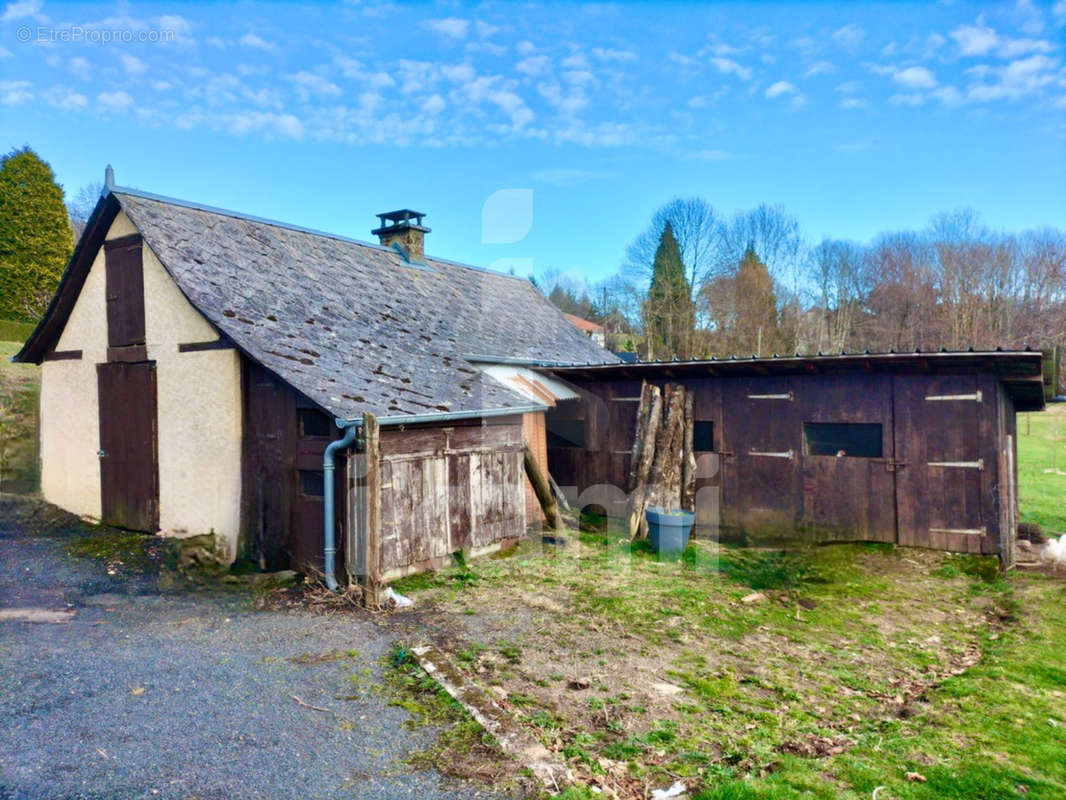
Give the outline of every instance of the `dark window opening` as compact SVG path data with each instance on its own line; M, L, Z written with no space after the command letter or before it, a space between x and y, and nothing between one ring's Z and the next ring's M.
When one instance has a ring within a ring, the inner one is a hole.
M713 421L695 421L693 431L693 448L695 452L714 452L714 425Z
M330 437L332 433L332 424L329 416L315 409L298 408L299 432L300 437Z
M299 471L300 492L303 496L314 497L320 497L324 496L324 479L322 471L304 470Z
M882 456L882 425L878 423L804 423L804 433L808 455L878 458Z
M560 419L553 420L549 417L546 428L547 447L570 448L583 448L585 444L584 420L574 420Z

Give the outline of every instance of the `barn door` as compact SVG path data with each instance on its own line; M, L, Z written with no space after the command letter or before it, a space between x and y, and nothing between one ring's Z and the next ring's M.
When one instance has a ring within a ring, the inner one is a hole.
M894 376L895 436L899 544L963 552L980 552L987 533L982 494L984 471L998 468L982 456L979 422L983 404L995 401L981 393L976 376L901 376Z
M156 362L111 362L97 365L100 426L100 447L102 523L118 527L154 533L159 527L159 497L158 480Z

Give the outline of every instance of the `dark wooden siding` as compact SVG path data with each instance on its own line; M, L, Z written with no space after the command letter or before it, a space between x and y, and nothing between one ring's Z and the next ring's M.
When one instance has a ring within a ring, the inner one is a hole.
M242 359L244 411L242 490L242 553L262 568L267 570L321 568L323 559L323 499L301 491L300 470L315 473L322 471L322 455L331 437L321 436L302 436L298 409L311 407L298 393L272 373L247 359ZM337 501L338 564L342 563L345 502ZM344 498L345 459L337 458L336 498Z
M108 344L111 349L145 344L145 311L141 236L137 234L105 243L106 303L108 326Z
M882 541L969 552L999 553L1000 531L1006 520L999 484L1005 477L1004 437L1013 426L1013 410L999 409L1006 391L990 374L892 374L855 371L825 374L688 378L679 381L694 393L695 419L714 423L715 453L702 459L696 489L718 490L720 520L726 529L769 538L798 533L813 539ZM639 380L589 380L575 383L583 400L548 411L548 431L559 414L586 420L586 430L596 431L584 450L549 446L549 467L558 482L576 494L596 484L612 484L628 492L628 466L638 403L621 401L640 394ZM880 424L881 457L822 456L805 453L804 422ZM714 532L714 508L697 504L697 531ZM975 395L980 390L981 400L927 400L937 396ZM622 513L618 501L609 512Z
M442 565L457 550L480 552L521 536L525 527L525 508L522 429L521 416L454 424L448 427L390 428L381 430L380 567L384 579Z

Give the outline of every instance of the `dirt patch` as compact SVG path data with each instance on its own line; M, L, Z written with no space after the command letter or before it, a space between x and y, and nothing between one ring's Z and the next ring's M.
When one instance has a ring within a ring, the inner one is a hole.
M624 563L603 556L602 549L576 544L561 552L527 545L510 559L475 564L475 578L458 587L444 579L413 593L418 616L405 614L409 632L444 647L461 670L484 687L550 750L564 758L581 781L615 792L620 798L648 796L646 791L723 769L738 774L768 774L784 755L832 759L857 731L917 714L929 688L977 663L995 605L988 595L968 591L973 579L959 572L943 575L944 555L853 546L830 548L799 557L730 556L761 583L781 579L788 588L762 587L762 602L743 602L754 587L712 569L698 555L687 564L661 564L645 554L628 554Z

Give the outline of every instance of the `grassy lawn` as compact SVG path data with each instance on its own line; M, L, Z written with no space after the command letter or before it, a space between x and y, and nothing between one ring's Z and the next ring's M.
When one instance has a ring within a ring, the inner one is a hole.
M1019 501L1022 521L1038 523L1049 533L1066 533L1066 402L1049 405L1045 412L1018 415Z
M39 481L36 423L40 385L39 368L33 365L12 364L9 359L22 347L19 342L0 341L0 491L31 492L37 490Z
M640 798L681 778L697 798L867 798L879 787L878 798L1066 797L1066 704L1066 583L1030 573L999 581L995 561L883 546L836 545L798 553L730 549L702 541L689 548L682 564L663 563L608 536L581 535L560 549L528 544L511 554L400 582L397 589L416 597L420 636L435 638L475 680L489 687L548 747L567 760L583 783L566 796Z

